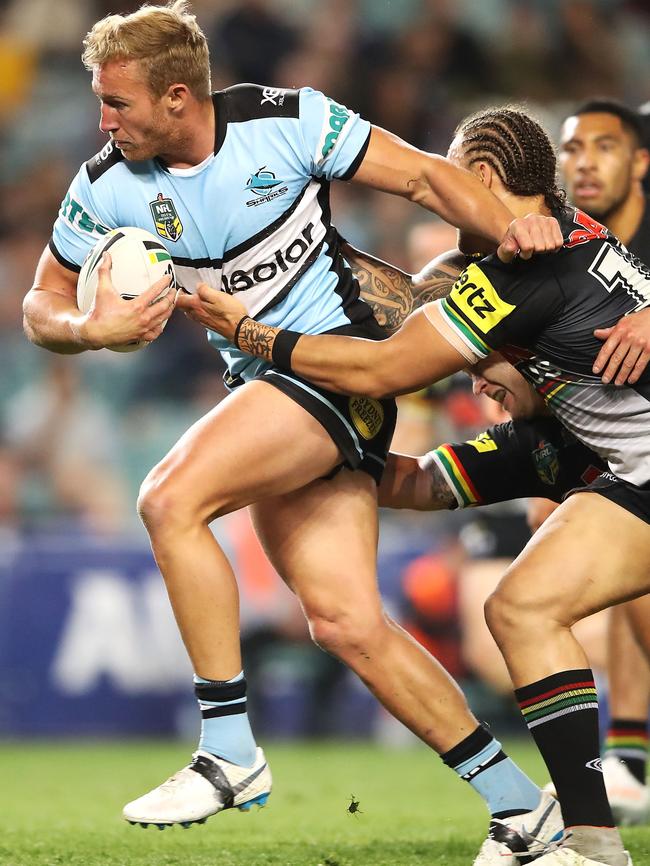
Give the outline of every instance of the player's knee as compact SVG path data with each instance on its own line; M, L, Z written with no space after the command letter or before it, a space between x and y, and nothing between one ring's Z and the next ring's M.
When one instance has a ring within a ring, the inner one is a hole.
M155 471L153 469L141 484L136 505L138 514L143 523L148 530L152 530L160 523L161 508L162 500L160 494L160 488L153 476Z
M528 608L520 602L517 596L497 588L486 600L484 610L486 622L491 633L498 645L502 646L512 637L519 634L521 627L525 628L528 617Z
M137 502L138 513L147 530L151 533L157 532L163 528L188 518L187 508L183 506L183 497L178 493L177 486L170 478L155 467L144 480L141 486Z
M371 616L362 611L357 614L339 613L328 615L320 614L308 615L310 633L314 642L322 649L348 663L353 663L355 658L361 658L373 652L377 641L381 639L382 627L385 623L381 617Z

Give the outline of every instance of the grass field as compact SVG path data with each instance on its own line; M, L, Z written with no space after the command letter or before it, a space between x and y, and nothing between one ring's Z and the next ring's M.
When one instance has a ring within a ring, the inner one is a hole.
M233 810L187 830L131 827L119 818L123 803L146 791L188 761L188 748L176 743L147 742L126 744L0 744L0 865L7 866L273 866L469 866L486 830L486 814L478 797L423 747L391 752L370 745L338 744L275 745L267 748L275 779L275 789L267 807L243 813ZM650 827L625 831L626 842L638 866L650 865ZM541 764L529 745L511 744L510 752L539 781L545 780ZM362 814L352 815L346 810L352 794L359 800Z

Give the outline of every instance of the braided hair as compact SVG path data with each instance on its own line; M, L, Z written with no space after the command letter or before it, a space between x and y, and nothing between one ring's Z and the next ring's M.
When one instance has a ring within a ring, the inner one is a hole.
M543 195L546 206L552 210L560 208L566 203L566 195L557 185L555 150L547 134L538 122L522 111L508 107L486 109L478 112L461 122L454 133L461 138L461 149L471 164L480 160L486 162L497 174L507 190L515 195L526 196Z

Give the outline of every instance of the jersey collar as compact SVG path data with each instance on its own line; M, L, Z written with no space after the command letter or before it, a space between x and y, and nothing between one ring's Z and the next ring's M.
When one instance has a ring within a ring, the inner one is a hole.
M218 153L222 146L226 135L227 123L225 99L225 95L223 91L217 91L212 94L212 99L215 116L215 132L214 155Z

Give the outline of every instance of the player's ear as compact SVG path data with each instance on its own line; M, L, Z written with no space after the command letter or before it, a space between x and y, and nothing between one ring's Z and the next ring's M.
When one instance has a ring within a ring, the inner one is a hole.
M176 83L169 86L164 96L164 100L167 107L174 112L178 112L184 108L190 96L189 88L184 84L180 83Z
M494 172L489 163L483 161L474 162L474 171L478 176L482 183L489 189L492 187L494 178Z
M637 148L634 154L632 168L632 175L635 180L641 181L646 175L650 166L650 151L646 148Z

